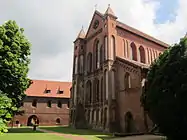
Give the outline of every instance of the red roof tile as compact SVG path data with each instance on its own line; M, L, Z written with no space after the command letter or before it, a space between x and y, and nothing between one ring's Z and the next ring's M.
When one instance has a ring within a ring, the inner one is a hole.
M29 96L47 97L64 98L70 98L70 94L71 82L65 82L55 81L39 80L32 80L33 82L30 86L26 91L26 95ZM58 94L59 89L63 91L63 94ZM45 93L46 90L51 90L51 92L49 93Z

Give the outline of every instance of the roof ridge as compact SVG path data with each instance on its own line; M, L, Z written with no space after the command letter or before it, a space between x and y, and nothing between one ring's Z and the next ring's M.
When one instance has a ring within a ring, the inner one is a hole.
M72 83L71 82L67 82L55 81L44 80L36 79L38 80L33 80L33 84L31 84L31 85L25 92L25 93L27 96L44 97L48 97L65 98L69 98L70 96L70 88L72 87ZM45 94L44 91L45 89L50 90L51 90L50 94ZM58 94L57 90L59 89L60 86L60 90L63 90L63 94Z
M119 27L120 26L122 28L134 33L137 35L138 35L149 40L161 45L166 48L170 46L170 45L158 39L157 39L154 37L143 32L139 30L124 23L119 21L117 21ZM126 27L127 28L124 27L125 25ZM121 26L119 25L122 24Z
M56 82L67 83L71 83L73 82L63 81L54 80L50 80L38 79L30 79L33 81L41 81L52 82Z

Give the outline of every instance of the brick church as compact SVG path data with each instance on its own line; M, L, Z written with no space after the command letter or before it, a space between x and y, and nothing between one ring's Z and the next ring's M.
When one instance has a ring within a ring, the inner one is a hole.
M145 80L145 76L150 65L169 45L154 38L117 20L117 17L109 6L105 13L103 14L96 10L93 15L92 19L87 32L82 29L74 42L74 49L73 76L71 93L70 112L70 125L77 128L89 127L89 128L111 132L126 132L124 133L142 132L146 131L151 126L151 122L141 106L140 99Z

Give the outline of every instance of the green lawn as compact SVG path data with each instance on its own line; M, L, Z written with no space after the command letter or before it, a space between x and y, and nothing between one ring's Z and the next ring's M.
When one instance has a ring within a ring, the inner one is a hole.
M9 129L9 132L4 134L0 135L0 140L71 140L66 138L65 138L62 136L56 136L55 134L51 134L45 133L39 131L33 132L31 128L26 128L26 127L24 128L15 128ZM104 134L104 133L91 130L86 130L75 129L68 127L41 127L39 128L44 129L60 133L69 134L76 136L80 136L85 138L88 140L108 140L114 138L110 135Z
M44 129L60 133L69 134L71 134L75 136L80 136L88 139L89 140L108 140L113 138L112 136L108 134L104 134L104 133L91 130L83 129L75 129L68 127L41 127L39 128Z
M33 132L32 129L28 128L12 128L14 129L10 129L8 133L3 134L1 135L0 133L0 140L69 140L66 138L61 137L63 136L57 136L45 133L39 132L40 131Z

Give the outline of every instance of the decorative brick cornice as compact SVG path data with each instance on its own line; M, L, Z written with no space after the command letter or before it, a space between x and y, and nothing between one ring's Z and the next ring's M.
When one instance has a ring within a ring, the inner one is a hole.
M119 61L115 61L115 65L121 66L122 67L127 71L135 74L139 74L138 71L138 67L134 67L125 63Z

